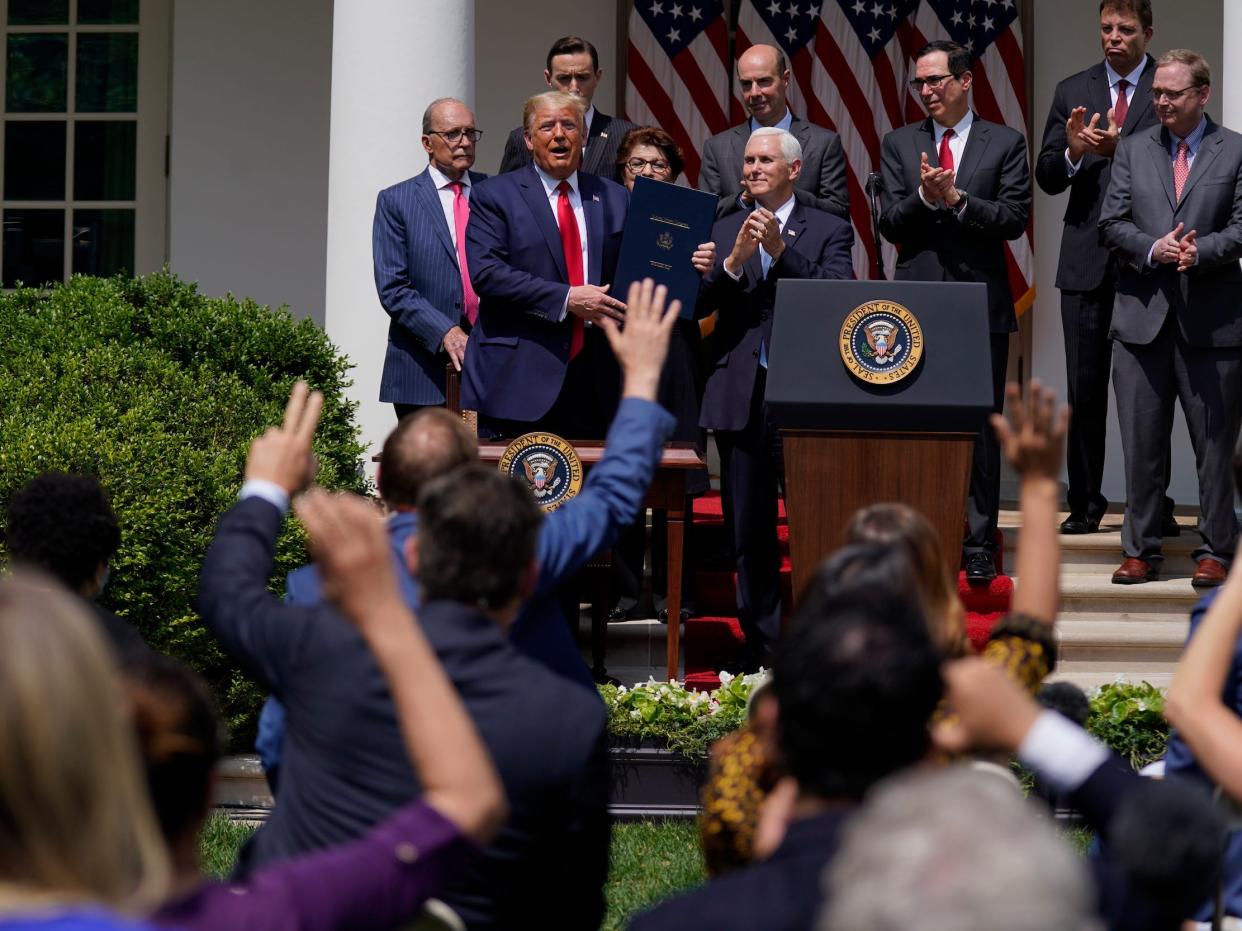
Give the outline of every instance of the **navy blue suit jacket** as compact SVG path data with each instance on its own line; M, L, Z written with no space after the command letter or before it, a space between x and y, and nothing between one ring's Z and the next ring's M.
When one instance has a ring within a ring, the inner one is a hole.
M851 254L853 232L850 223L826 211L796 203L782 233L786 248L764 276L758 250L744 265L741 279L736 281L722 269L748 213L737 211L715 222L711 236L717 247L716 265L707 276L697 305L701 315L719 309L719 316L710 345L712 353L699 425L710 429L741 430L746 426L759 365L761 341L771 347L776 285L780 279L848 279L853 277Z
M419 793L384 677L360 634L328 605L307 607L282 603L266 589L282 515L275 506L257 497L240 501L221 518L203 566L197 607L224 648L283 701L290 721L282 766L280 803L247 849L243 870L356 837ZM602 703L519 652L495 622L469 606L437 600L423 605L418 619L496 764L510 805L511 817L492 845L451 877L441 895L474 929L520 928L532 913L546 918L549 927L595 929L602 918L609 838L606 716Z
M437 192L427 169L418 175L381 191L377 197L372 236L375 283L381 304L390 317L387 351L381 379L380 402L437 406L444 403L445 366L449 358L440 349L447 330L459 324L463 311L463 292L457 255ZM487 175L470 171L472 186Z
M569 356L571 320L560 319L569 288L559 228L541 180L533 165L491 178L477 186L472 195L470 220L467 230L467 258L474 287L480 299L480 314L468 345L462 377L462 406L495 418L533 422L548 412L560 392ZM619 184L579 171L578 181L588 235L586 284L610 284L615 271L629 196Z

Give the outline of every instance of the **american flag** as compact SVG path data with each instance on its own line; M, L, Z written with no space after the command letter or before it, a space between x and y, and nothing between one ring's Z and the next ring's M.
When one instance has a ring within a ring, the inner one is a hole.
M1026 136L1028 104L1021 32L1016 0L922 0L913 23L917 44L938 39L950 39L969 48L976 57L972 67L973 82L972 99L974 108L983 119L1008 126ZM1031 306L1035 297L1035 282L1031 224L1029 220L1025 236L1007 244L1010 283L1017 311L1020 315Z
M731 68L723 0L636 0L630 15L627 58L626 117L637 124L660 126L674 138L684 152L688 182L697 185L703 145L710 136L729 128L728 107Z

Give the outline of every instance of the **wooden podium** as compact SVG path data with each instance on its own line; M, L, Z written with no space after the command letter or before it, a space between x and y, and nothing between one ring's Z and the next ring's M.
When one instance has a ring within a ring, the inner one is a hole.
M842 544L845 526L858 508L883 501L903 502L923 514L937 530L950 570L955 573L960 559L963 523L974 441L992 406L990 353L985 286L980 284L803 280L779 282L766 399L783 439L793 590L796 600L824 557ZM910 375L895 384L873 385L852 375L839 355L842 324L855 309L872 300L898 303L916 317L922 332L922 359Z

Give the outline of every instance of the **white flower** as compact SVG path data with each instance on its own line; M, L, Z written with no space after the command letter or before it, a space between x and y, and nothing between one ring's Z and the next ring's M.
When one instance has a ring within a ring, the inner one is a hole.
M1116 684L1127 684L1129 679L1123 674L1119 673L1114 677L1113 682Z
M1140 701L1136 704L1139 711L1147 711L1147 706L1145 702Z
M727 686L735 677L734 675L726 671L721 671L719 674L719 680L722 687Z
M641 717L639 709L631 710L630 715L633 718L637 718Z

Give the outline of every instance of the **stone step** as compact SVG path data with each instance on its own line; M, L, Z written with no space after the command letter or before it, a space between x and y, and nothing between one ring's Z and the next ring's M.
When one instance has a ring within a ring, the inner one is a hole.
M1061 619L1072 617L1100 619L1169 619L1187 616L1203 594L1191 585L1189 575L1166 578L1138 585L1116 585L1111 582L1111 573L1063 573L1061 581ZM1015 585L1020 587L1020 580L1015 579Z
M1163 690L1167 689L1171 683L1173 668L1132 669L1127 671L1115 670L1111 668L1105 669L1088 670L1084 669L1065 670L1060 669L1049 677L1048 682L1063 681L1073 682L1090 695L1092 691L1101 686L1116 681L1119 676L1130 682L1138 683L1144 681Z
M1108 514L1102 523L1100 531L1092 534L1059 536L1063 575L1107 570L1109 574L1119 565L1123 557L1120 532L1121 528L1121 515ZM1194 517L1178 516L1182 531L1178 537L1165 538L1162 551L1165 558L1161 571L1164 576L1191 575L1195 566L1190 554L1200 542ZM1020 529L1019 514L1015 511L1006 511L1001 513L1000 526L1005 532L1005 565L1013 569ZM1065 518L1064 512L1057 520Z

